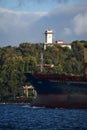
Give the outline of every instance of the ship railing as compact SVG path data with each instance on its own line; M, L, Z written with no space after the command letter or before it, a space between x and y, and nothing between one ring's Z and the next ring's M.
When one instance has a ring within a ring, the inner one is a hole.
M87 81L86 77L85 76L75 75L71 75L61 74L57 74L51 73L53 74L48 73L50 74L42 73L37 73L39 74L34 74L36 78L43 79L53 80L66 81Z

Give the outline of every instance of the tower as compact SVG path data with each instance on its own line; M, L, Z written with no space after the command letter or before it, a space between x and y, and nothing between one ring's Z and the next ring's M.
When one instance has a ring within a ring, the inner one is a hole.
M50 44L48 43L52 44L52 39L53 31L51 30L46 30L45 33L45 44Z

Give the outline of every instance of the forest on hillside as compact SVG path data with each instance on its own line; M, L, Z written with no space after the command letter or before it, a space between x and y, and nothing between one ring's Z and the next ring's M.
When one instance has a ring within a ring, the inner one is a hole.
M26 82L26 78L24 75L24 73L29 72L40 71L40 67L36 67L41 64L41 53L43 50L43 43L34 44L28 43L22 43L17 47L8 46L4 47L0 47L0 100L4 99L5 98L13 97L14 100L16 98L14 97L20 96L20 89L21 89L23 85L29 84L29 82ZM83 75L84 73L83 55L84 45L87 45L87 41L81 40L83 41L74 41L71 43L72 49L70 49L66 47L61 47L57 44L55 44L52 46L47 46L45 51L44 52L44 58L43 63L46 64L52 64L55 66L51 68L44 68L43 71L52 73L55 72L60 74L63 73L68 74Z

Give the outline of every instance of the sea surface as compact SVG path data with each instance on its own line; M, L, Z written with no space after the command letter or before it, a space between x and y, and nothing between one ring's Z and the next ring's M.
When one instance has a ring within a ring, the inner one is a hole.
M48 108L44 108L30 107L29 104L0 104L0 130L87 130L87 109L72 109L54 108L55 109Z

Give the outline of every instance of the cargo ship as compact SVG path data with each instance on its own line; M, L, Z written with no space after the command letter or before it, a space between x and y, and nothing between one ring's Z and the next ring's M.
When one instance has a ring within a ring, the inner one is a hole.
M74 75L68 75L62 74L60 75L56 73L27 73L25 74L27 79L32 85L36 91L37 92L37 96L35 100L31 103L31 106L41 107L58 108L87 108L87 47L85 47L84 50L84 76Z

